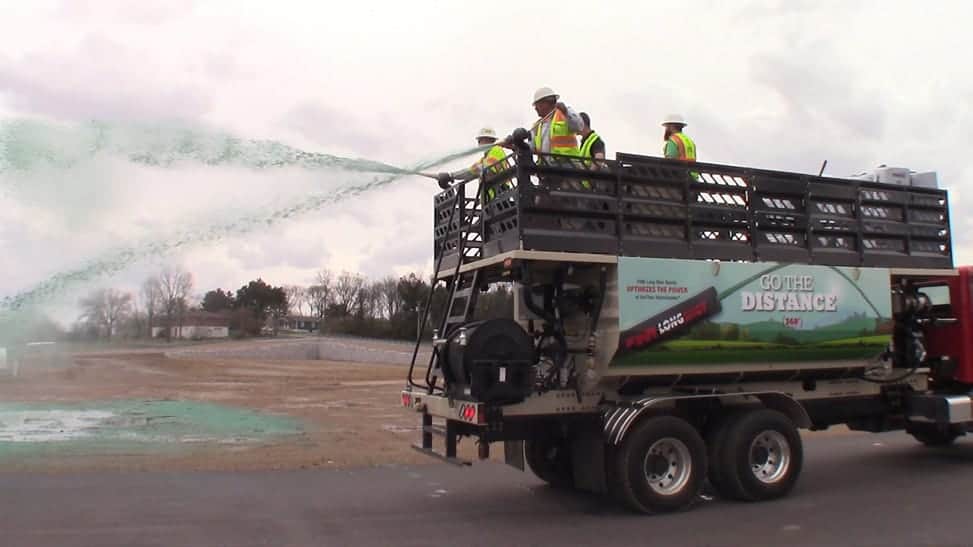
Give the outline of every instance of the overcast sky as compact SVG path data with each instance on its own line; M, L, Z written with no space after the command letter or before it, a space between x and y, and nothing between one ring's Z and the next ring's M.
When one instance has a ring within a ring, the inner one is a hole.
M618 151L657 154L661 146L660 118L670 111L684 114L701 160L814 173L827 158L829 175L844 176L884 163L939 173L941 184L950 189L958 264L972 260L967 190L973 170L966 158L973 133L973 74L964 61L973 44L966 27L973 18L973 4L958 2L737 1L733 2L433 2L273 2L166 0L0 2L0 115L4 119L30 117L61 123L92 121L199 124L251 138L276 139L305 149L406 165L469 146L478 127L493 124L503 134L532 122L531 95L542 84L556 89L568 105L589 112L611 155ZM272 174L235 169L150 169L105 160L69 169L2 175L9 192L0 194L0 296L13 294L111 247L164 231L174 219L206 220L209 208L257 206L319 189L319 175L288 170ZM358 270L372 277L431 268L431 181L414 177L245 238L235 238L165 258L194 272L199 292L215 287L236 288L258 275L275 284L308 284L319 268ZM100 284L133 287L160 263L140 263Z

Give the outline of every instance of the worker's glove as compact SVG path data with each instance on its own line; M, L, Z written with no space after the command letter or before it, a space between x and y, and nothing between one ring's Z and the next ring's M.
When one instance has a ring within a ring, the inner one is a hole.
M526 129L522 128L516 128L513 132L509 138L514 142L523 142L529 140L530 134Z
M437 177L439 185L443 190L449 189L454 179L450 173L443 172L438 174Z

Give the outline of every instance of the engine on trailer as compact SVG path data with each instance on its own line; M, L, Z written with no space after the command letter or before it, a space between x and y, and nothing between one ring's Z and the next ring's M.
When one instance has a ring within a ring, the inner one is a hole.
M467 323L454 330L446 341L443 350L446 363L444 368L448 388L452 395L472 397L476 401L499 404L520 402L530 394L534 381L536 357L533 341L520 325L511 319L491 319Z
M922 365L926 359L927 354L922 326L930 320L932 304L928 296L917 287L905 284L896 288L893 293L893 315L895 319L891 354L893 367L915 369Z
M521 273L521 289L516 296L523 308L520 319L528 323L537 349L538 363L535 387L538 392L560 389L581 389L594 358L596 345L596 331L605 298L607 279L607 270L599 266L580 269L570 266L563 266L535 276L525 266Z

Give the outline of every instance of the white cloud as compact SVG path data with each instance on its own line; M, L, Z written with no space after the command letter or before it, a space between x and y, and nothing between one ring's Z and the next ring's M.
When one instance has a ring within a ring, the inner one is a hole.
M943 2L928 5L882 2L838 3L771 1L725 4L698 1L673 4L622 2L597 11L590 2L468 4L436 1L324 3L316 2L108 2L89 3L45 1L5 8L0 34L0 115L38 115L65 121L99 118L148 121L181 119L259 138L276 139L311 150L407 164L472 144L472 132L489 123L502 132L531 123L530 93L541 84L556 87L570 105L589 112L612 152L659 153L662 115L675 110L686 115L703 160L814 173L826 158L830 175L842 176L884 163L936 171L951 191L958 262L973 260L966 184L973 171L965 162L965 145L973 135L973 77L954 60L971 46L965 26L973 10L967 3ZM47 170L28 176L0 174L0 199L17 201L0 209L0 266L9 272L0 280L0 296L15 291L103 249L106 236L128 242L177 228L185 221L221 221L236 211L268 208L337 182L331 175L295 172L255 173L237 169L151 169L102 160L67 171ZM274 283L308 283L316 268L359 269L371 275L429 267L431 260L431 197L437 187L428 180L411 178L265 231L173 256L195 272L200 287L236 287L259 275ZM134 286L152 267L138 265L108 281Z
M129 47L105 36L92 34L85 37L75 50L57 50L32 52L16 60L0 60L0 85L12 107L20 111L71 120L103 119L144 120L198 119L209 110L210 98L192 82L176 83L159 76L157 66L161 60L147 51Z
M77 2L72 0L60 0L56 6L55 15L72 23L106 20L118 23L125 23L143 25L159 25L185 15L197 3L193 0L142 0L138 2L131 2L124 0L101 0L96 3Z

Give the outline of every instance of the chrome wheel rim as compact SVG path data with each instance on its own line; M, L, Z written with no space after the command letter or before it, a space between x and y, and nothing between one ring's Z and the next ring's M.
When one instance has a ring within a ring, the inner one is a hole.
M750 446L749 457L750 468L754 476L761 482L765 484L773 484L779 482L787 475L792 459L790 445L785 436L778 431L766 430L755 436Z
M679 439L668 437L655 441L649 448L643 461L643 470L646 481L652 491L661 495L672 495L681 491L689 481L692 470L692 459L688 446Z

